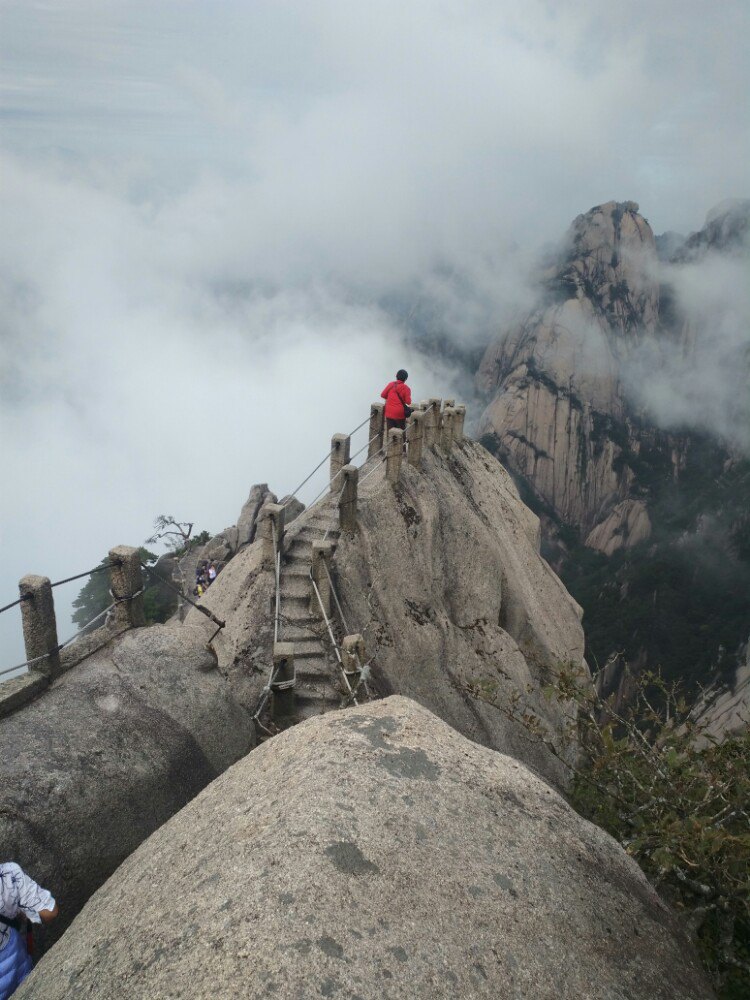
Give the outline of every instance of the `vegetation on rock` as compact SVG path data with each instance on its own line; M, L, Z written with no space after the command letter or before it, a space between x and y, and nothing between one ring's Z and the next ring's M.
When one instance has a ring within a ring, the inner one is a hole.
M612 699L604 700L577 666L563 666L553 675L544 695L572 706L569 725L552 739L548 728L529 707L525 695L520 691L508 716L523 724L531 739L542 742L569 769L571 781L568 793L570 803L580 814L608 831L639 864L653 885L680 913L723 1000L738 1000L750 994L750 732L729 736L720 743L710 739L677 688L648 671L633 679L634 694L622 711L615 710ZM492 683L473 689L474 695L496 703Z

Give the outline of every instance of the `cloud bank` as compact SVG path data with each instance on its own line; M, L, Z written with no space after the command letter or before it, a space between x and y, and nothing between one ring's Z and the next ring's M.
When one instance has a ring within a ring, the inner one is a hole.
M219 0L7 0L0 9L0 411L4 478L0 537L8 601L18 577L29 570L56 576L94 564L112 543L141 541L156 513L166 510L214 531L233 521L250 483L265 480L284 493L325 453L331 432L353 428L396 367L407 366L418 396L451 391L451 366L430 365L409 342L430 332L480 344L529 305L527 267L538 245L558 238L575 214L612 197L639 200L656 229L694 230L707 206L741 189L750 147L740 95L748 91L747 5L727 1L706 17L703 3L668 0L655 6L638 0L619 11L597 3L382 2L377 4Z

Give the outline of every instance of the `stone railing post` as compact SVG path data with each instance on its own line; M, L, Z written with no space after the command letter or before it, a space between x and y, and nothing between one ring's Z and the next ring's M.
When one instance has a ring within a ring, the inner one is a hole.
M403 447L404 431L398 428L391 428L388 432L388 436L386 460L386 480L393 484L399 482L403 453Z
M410 465L417 467L421 467L423 445L425 413L421 410L415 410L409 419L407 436L408 444L407 459Z
M317 587L325 614L331 617L331 590L329 581L330 565L335 546L332 541L313 541L312 546L312 579ZM310 613L317 615L321 609L313 587L310 598Z
M110 568L110 584L113 600L117 601L113 613L114 624L118 628L129 628L142 627L146 625L143 600L143 575L139 549L122 545L109 550L109 558L113 565Z
M336 434L332 436L331 445L330 468L330 488L332 492L339 492L343 484L340 473L344 466L348 464L350 460L350 438L345 434Z
M443 410L450 408L455 408L455 399L444 399L443 402Z
M346 635L342 640L341 649L343 668L352 691L355 695L361 680L362 668L366 658L366 653L364 640L361 634Z
M426 447L434 447L438 441L438 435L440 424L441 405L442 399L434 397L428 400L429 409L427 413L425 429L425 439L424 443Z
M295 692L296 676L294 658L294 643L284 642L275 642L273 648L273 672L274 679L271 685L272 699L272 717L276 722L288 720L295 715Z
M384 419L385 403L376 403L371 404L368 437L369 444L368 449L368 459L377 453L382 447L383 441Z
M447 453L452 450L454 441L453 436L453 430L455 411L452 407L445 407L442 413L441 440L441 447L443 451Z
M60 673L60 663L55 612L50 578L34 575L26 575L19 581L19 592L22 599L21 604L22 625L26 657L29 662L43 656L39 662L30 664L29 669L44 675L51 680Z
M339 501L339 527L342 532L355 532L357 525L357 504L359 471L356 465L344 465L342 470L343 486L343 492Z
M455 407L455 411L453 429L453 434L454 442L459 444L463 443L464 437L464 426L466 411L466 407L464 404L460 404Z
M261 509L258 520L258 533L262 541L262 565L264 569L273 569L275 564L274 531L276 538L276 544L280 552L283 545L285 526L285 507L279 504L267 503Z

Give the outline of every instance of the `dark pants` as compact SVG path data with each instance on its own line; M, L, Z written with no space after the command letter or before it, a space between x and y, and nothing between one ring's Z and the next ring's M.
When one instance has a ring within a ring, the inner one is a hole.
M398 420L390 418L386 418L387 431L394 428L405 430L406 428L406 418Z

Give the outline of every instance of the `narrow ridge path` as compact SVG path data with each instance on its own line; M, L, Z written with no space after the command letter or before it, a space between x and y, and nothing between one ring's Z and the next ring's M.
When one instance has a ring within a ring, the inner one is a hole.
M330 652L326 624L311 590L312 543L323 539L325 535L332 541L338 541L337 510L325 501L299 517L305 521L296 533L282 560L280 578L281 618L279 640L294 643L296 680L295 693L297 722L339 708L342 700L337 680L338 666Z

